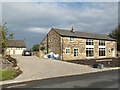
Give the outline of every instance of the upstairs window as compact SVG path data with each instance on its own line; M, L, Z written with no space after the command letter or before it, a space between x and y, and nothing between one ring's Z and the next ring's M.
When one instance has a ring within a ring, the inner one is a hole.
M93 45L93 39L86 39L86 45Z
M99 46L105 46L105 41L103 40L99 40Z
M72 37L70 37L70 41L74 41L74 38Z

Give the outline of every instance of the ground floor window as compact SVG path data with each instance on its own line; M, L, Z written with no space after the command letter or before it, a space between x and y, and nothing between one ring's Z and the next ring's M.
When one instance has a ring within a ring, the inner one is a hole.
M105 56L105 48L99 48L99 56Z
M74 56L78 56L78 49L74 49Z
M86 48L86 57L90 57L94 56L94 49L92 48Z
M66 50L67 55L69 52L70 54L70 49L68 47Z

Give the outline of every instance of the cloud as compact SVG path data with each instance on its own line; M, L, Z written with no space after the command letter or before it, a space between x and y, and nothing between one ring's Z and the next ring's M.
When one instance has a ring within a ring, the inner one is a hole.
M46 32L49 32L50 28L45 28L33 27L34 28L29 28L26 30L34 33L46 34Z
M38 42L40 42L51 28L54 27L58 28L71 29L71 26L75 26L74 27L77 31L92 32L104 34L106 34L110 32L115 28L117 27L118 19L118 8L117 3L104 2L100 3L91 2L87 3L83 2L62 2L52 3L54 2L44 3L43 2L35 3L31 2L27 3L3 2L2 7L3 5L2 12L3 17L2 18L3 22L7 22L8 23L7 26L9 31L11 32L15 32L16 34L16 39L19 35L19 38L23 37L23 36L29 40L28 36L24 35L24 34L28 33L34 38L36 34L39 37ZM31 42L31 46L33 44L32 40ZM34 31L34 35L33 33Z
M3 2L119 2L119 0L0 0Z

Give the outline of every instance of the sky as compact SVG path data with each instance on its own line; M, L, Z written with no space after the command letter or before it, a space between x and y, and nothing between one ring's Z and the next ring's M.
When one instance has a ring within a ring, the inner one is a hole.
M62 2L57 2L49 0L46 2L43 0L41 0L39 3L39 0L29 0L31 1L26 0L22 0L18 2L15 1L17 0L2 0L2 3L0 3L0 11L1 17L0 15L0 20L3 23L7 22L7 26L9 34L10 33L14 33L14 39L23 40L25 40L25 42L28 48L32 47L34 44L38 44L41 42L52 27L71 30L72 25L76 31L89 32L93 33L106 34L110 33L113 30L117 27L118 23L118 4L117 0L102 0L102 2L95 2L95 0L87 0L90 2L88 2L85 0L80 0L80 2L74 2L71 0L68 2L66 0L62 0Z

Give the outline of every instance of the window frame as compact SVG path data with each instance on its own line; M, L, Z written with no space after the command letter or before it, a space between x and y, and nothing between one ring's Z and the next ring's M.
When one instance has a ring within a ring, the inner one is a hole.
M78 48L74 48L73 51L73 56L76 57L80 56L79 55L79 48ZM75 49L78 51L76 52L75 53ZM78 54L75 54L76 53ZM75 56L75 55L76 55L77 56Z
M66 48L65 51L66 54L70 54L71 50L70 52L70 48ZM69 52L66 51L69 50Z
M94 48L86 48L86 57L94 57ZM88 53L87 54L87 52L88 52ZM91 55L91 53L92 53L92 54Z
M92 39L86 39L86 45L94 45L94 40Z
M105 57L106 55L106 48L99 48L99 57ZM100 51L102 51L102 55L101 52Z
M74 37L70 37L69 40L71 42L72 42L76 39Z
M105 40L99 40L99 46L105 46Z

